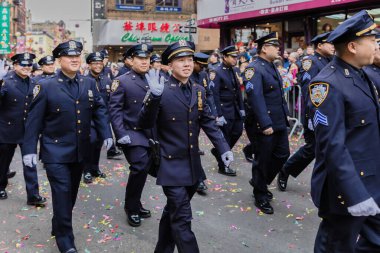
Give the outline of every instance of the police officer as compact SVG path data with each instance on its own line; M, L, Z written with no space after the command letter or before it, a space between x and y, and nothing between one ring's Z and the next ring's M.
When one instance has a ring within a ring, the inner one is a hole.
M141 218L147 218L151 216L151 212L143 207L141 203L141 196L146 180L150 164L149 151L149 138L152 138L153 129L143 130L137 124L139 113L143 104L143 100L149 88L149 86L144 75L148 72L150 65L150 55L153 50L153 46L146 44L139 44L132 47L126 52L126 57L131 57L133 65L131 70L125 74L114 79L111 89L112 91L109 105L112 125L114 130L117 141L122 147L125 156L130 166L130 172L126 189L124 210L127 214L127 220L130 225L136 227L141 225Z
M310 117L313 121L316 144L316 160L311 181L311 192L312 200L319 210L319 215L322 219L318 232L315 244L315 252L343 252L347 253L362 252L379 252L380 246L380 234L379 230L380 218L380 193L379 189L380 181L380 134L379 97L373 84L363 70L364 66L372 64L375 53L379 48L375 40L375 24L373 18L367 11L363 10L349 18L332 31L327 40L335 46L336 56L309 84L309 94L308 107L311 113Z
M191 223L192 215L190 202L196 190L202 171L198 142L199 128L203 129L214 145L222 155L222 159L228 167L234 158L228 144L225 140L222 133L215 124L215 120L210 113L206 100L206 92L202 86L192 83L189 78L193 70L193 57L195 45L191 42L180 40L179 42L169 45L162 55L163 64L168 64L172 69L172 76L167 81L152 69L147 76L150 89L144 102L144 106L139 117L139 125L144 128L150 128L157 124L158 140L161 146L161 160L158 171L157 184L162 186L167 199L167 203L163 211L159 228L159 237L154 253L173 253L176 245L179 253L197 253L199 250L195 236L191 229Z
M244 79L248 102L252 109L254 116L254 120L252 126L254 128L257 146L256 154L252 167L252 178L250 182L254 189L255 205L264 213L269 214L273 214L273 209L269 202L273 197L272 193L268 191L267 185L271 183L289 156L289 145L287 131L289 124L287 118L289 113L282 89L282 79L273 62L278 56L280 45L277 32L273 32L256 40L258 47L258 58L247 66L244 73Z
M102 71L101 75L107 76L109 79L113 80L114 78L111 68L107 65L109 65L109 55L108 50L104 48L100 52L102 55L104 59L103 61L104 65L104 67Z
M31 74L31 77L36 77L41 75L42 74L42 70L41 66L37 63L33 63Z
M112 81L106 75L102 75L103 70L104 66L103 59L103 54L99 52L90 53L85 60L89 67L89 72L88 77L95 81L97 91L99 92L106 106L108 107L108 104ZM83 177L84 183L92 183L94 177L106 178L106 174L100 171L99 164L101 150L103 142L95 127L95 125L92 121L91 128L91 147L89 159L86 163Z
M39 66L40 65L43 72L41 75L34 77L33 81L37 82L45 78L51 77L51 76L55 75L55 59L53 56L49 55L46 56L41 58L38 62Z
M380 92L380 50L377 50L374 58L373 64L365 67L364 70L369 77L374 83L378 92ZM376 35L376 40L380 47L380 33Z
M107 109L96 87L95 81L78 73L80 66L80 55L83 47L82 43L72 40L59 44L53 51L53 56L58 59L61 69L56 76L46 79L36 86L33 91L33 100L31 105L30 114L26 123L26 131L22 148L23 158L24 163L29 166L36 164L37 156L37 143L40 135L40 157L45 166L48 179L51 187L53 207L52 233L55 237L60 252L71 253L77 253L74 241L74 236L72 226L72 210L75 204L82 173L84 168L84 163L88 158L90 147L91 121L92 119L107 148L112 145L111 133L108 122Z
M123 55L124 66L120 68L118 74L115 76L118 77L130 71L132 66L132 60L130 56L129 57L127 53L129 51L125 51Z
M7 199L7 193L5 189L8 183L7 177L7 173L17 146L23 147L23 141L25 130L24 124L29 112L29 108L32 98L32 94L35 84L29 77L32 69L34 54L27 53L15 54L11 59L13 62L14 72L6 77L2 82L0 93L0 182L0 199ZM23 170L26 187L28 205L42 205L46 202L46 198L40 196L36 166L29 166L23 163ZM5 75L4 68L4 62L2 62L0 69L4 71L0 74L1 79Z
M243 120L245 116L245 112L243 103L243 99L240 88L240 75L237 66L236 68L238 52L235 46L229 46L220 51L223 55L223 63L213 70L210 70L210 81L209 85L213 93L217 116L216 120L218 127L219 125L227 141L232 149L242 134L243 128ZM219 173L229 176L236 176L236 172L233 168L225 167L223 162L220 158L220 155L214 147L211 151L218 161Z
M153 54L150 59L151 68L156 69L154 70L159 70L160 75L165 77L165 79L167 79L171 76L170 75L167 71L165 72L162 68L162 60L160 55L158 54Z
M308 114L303 105L302 112L302 118L304 130L305 145L300 148L294 155L289 158L280 171L277 179L277 183L280 191L285 191L286 189L289 175L291 175L295 178L315 159L315 143L314 132L309 129L308 122ZM330 33L326 33L315 36L311 41L315 47L315 54L311 56L305 56L302 61L300 73L302 96L305 105L308 98L307 88L310 81L313 78L329 63L335 51L333 44L326 41Z

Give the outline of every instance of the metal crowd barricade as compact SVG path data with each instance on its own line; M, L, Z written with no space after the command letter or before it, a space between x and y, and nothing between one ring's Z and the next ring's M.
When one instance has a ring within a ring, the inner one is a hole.
M295 85L291 87L291 89L285 92L285 99L287 102L290 115L289 121L294 121L294 124L291 131L289 135L289 139L290 138L295 134L297 127L301 127L301 131L298 133L298 137L297 141L299 141L300 140L302 136L304 131L303 126L301 120L301 114L302 108L300 107L304 106L302 103L302 97L301 86L299 85Z

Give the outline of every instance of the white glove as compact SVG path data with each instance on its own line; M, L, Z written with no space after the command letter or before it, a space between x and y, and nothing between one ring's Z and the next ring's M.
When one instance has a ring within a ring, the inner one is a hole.
M165 78L162 76L160 78L159 74L159 70L156 70L152 68L145 75L146 78L150 88L151 93L156 96L160 96L163 93L164 87Z
M226 167L229 167L232 162L233 160L234 162L234 159L232 151L229 151L225 152L225 153L221 155L221 158L223 162Z
M353 206L349 207L348 208L348 212L353 216L373 216L379 213L380 213L380 210L377 204L372 197L368 199Z
M246 115L245 110L240 110L240 113L241 117L245 117Z
M123 137L117 141L119 144L130 144L131 142L130 136L128 135L127 135Z
M23 158L24 165L28 167L34 167L37 163L37 155L35 154L27 154L29 155L24 155Z
M5 65L5 60L0 60L0 80L4 80L3 79L6 75L8 72L8 68L10 67L4 67Z
M113 139L112 138L108 138L104 140L104 146L105 146L107 151L112 147L113 143Z
M222 126L226 124L227 124L227 122L224 117L225 116L220 116L222 117L217 117L216 120L216 125L218 126Z

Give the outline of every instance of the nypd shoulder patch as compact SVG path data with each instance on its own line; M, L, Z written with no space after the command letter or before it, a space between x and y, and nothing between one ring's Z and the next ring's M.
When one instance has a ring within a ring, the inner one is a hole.
M306 71L308 71L312 66L312 60L310 59L304 59L302 62L302 68Z
M41 86L37 84L33 89L33 99L35 99L37 97L41 90Z
M328 123L328 117L324 114L322 113L318 110L317 109L314 115L313 121L314 127L315 129L319 124L322 125L326 126L330 125Z
M251 80L255 73L255 69L251 67L246 69L245 69L244 73L246 80L249 80L247 81Z
M111 92L115 92L117 89L120 83L120 81L118 80L113 80L111 87Z
M310 99L314 106L319 107L325 100L328 94L329 90L329 84L327 83L312 83L309 87L309 91Z

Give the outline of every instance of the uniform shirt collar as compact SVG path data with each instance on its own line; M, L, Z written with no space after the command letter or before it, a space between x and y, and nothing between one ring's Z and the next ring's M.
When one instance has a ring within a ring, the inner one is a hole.
M76 73L75 77L72 79L68 77L60 70L58 74L58 76L62 79L64 80L62 81L69 82L70 80L73 81L78 82L78 73Z

